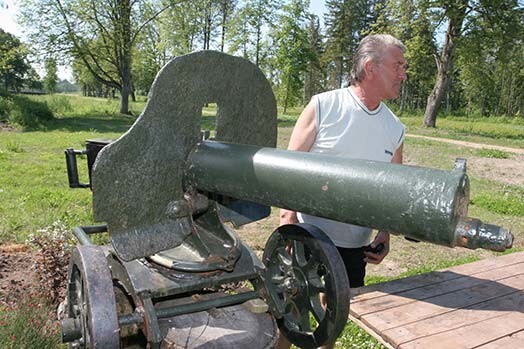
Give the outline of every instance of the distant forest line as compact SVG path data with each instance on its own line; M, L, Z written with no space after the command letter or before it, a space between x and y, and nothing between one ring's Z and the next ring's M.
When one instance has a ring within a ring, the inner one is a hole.
M438 111L473 116L497 116L520 117L524 110L524 9L518 0L479 1L411 0L327 0L322 26L318 17L308 12L309 2L300 0L278 1L263 0L135 1L128 0L109 2L70 0L24 0L19 3L19 20L29 40L24 45L46 63L46 72L56 70L56 63L70 62L76 82L85 95L98 95L120 98L120 113L129 113L129 98L134 99L136 94L147 94L158 70L173 57L200 50L217 50L249 59L263 71L273 87L279 105L285 109L306 104L313 94L347 85L353 54L361 38L370 33L389 33L401 39L407 47L408 79L403 85L400 98L392 103L398 112L409 111L424 112L426 126L434 126Z

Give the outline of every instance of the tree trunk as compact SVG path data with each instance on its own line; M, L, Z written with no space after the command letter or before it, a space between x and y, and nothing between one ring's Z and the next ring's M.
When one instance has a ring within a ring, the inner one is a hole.
M287 110L289 94L290 82L290 74L288 71L288 74L286 84L286 89L284 101L283 112L285 114Z
M400 115L402 115L406 107L405 105L406 103L407 95L407 91L406 82L404 81L401 86L401 92L400 111Z
M120 92L121 96L120 103L120 114L129 114L129 96L132 90L131 69L132 62L131 47L132 46L131 39L131 5L129 0L124 0L120 5L121 16L120 17L122 22L120 23L121 27L121 39L122 45L120 49L121 55L121 63L120 61L121 69L121 88Z
M427 127L435 127L438 110L448 88L451 78L453 66L453 56L455 49L455 39L460 37L462 25L466 12L467 6L467 0L461 0L458 5L449 7L446 11L446 15L448 18L448 27L446 33L445 40L440 59L436 57L437 69L437 76L434 88L428 97L424 118L424 125Z
M226 24L228 16L228 3L226 0L222 0L221 4L222 6L222 21L221 25L222 27L221 39L220 52L224 52L225 37L226 31Z
M132 78L131 80L131 89L130 94L132 102L136 102L137 100L136 101L135 87L132 81Z
M344 65L344 51L342 47L340 51L339 63L338 82L338 88L342 88L343 79Z
M314 65L310 63L309 66L309 70L307 73L307 77L306 82L304 86L304 95L303 102L307 104L314 94L315 93L314 82Z
M129 115L129 102L130 86L128 85L123 84L120 93L121 97L120 98L120 113L123 114Z
M261 33L261 29L260 24L257 28L256 37L256 49L255 64L258 68L259 66L259 59L260 51Z
M124 49L122 64L121 89L120 92L121 96L120 101L120 113L128 115L130 114L129 109L129 96L132 91L131 68L131 57L130 46L128 50Z

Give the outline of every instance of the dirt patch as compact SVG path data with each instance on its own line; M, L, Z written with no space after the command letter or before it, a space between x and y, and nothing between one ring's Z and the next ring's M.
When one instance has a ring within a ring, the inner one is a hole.
M35 260L37 253L29 249L26 245L13 244L11 245L0 245L0 304L3 303L15 302L25 295L38 288L38 279L36 273L33 268L33 264Z
M468 171L472 176L501 182L506 184L517 185L524 185L524 155L516 155L511 159L486 158L472 157L468 158Z
M0 132L4 131L7 132L12 132L17 130L15 128L11 126L7 123L0 121Z
M513 148L494 145L481 144L477 143L457 140L440 138L418 135L410 135L407 137L426 139L439 142L449 143L454 145L467 147L477 149L489 149L502 151L511 154L510 158L504 159L480 157L476 157L472 156L467 158L467 173L476 177L500 182L505 184L516 185L524 185L524 149L518 148ZM411 160L405 153L405 163L415 165Z

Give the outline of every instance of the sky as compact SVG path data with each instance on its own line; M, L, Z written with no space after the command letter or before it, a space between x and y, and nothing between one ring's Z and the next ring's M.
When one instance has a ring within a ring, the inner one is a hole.
M325 2L324 0L310 0L310 12L319 16L320 19L323 23L323 15L326 11Z
M20 38L22 37L22 33L20 28L16 22L16 15L17 7L16 0L0 0L0 5L4 5L0 7L0 26L3 30L12 34ZM326 9L324 0L310 0L310 11L320 17L321 23L323 22L323 15ZM70 70L62 67L59 67L58 75L60 79L67 79L71 80L71 74Z
M3 30L12 34L19 37L21 33L18 26L15 21L16 6L14 0L0 0L0 6L3 2L3 6L0 9L0 26ZM7 9L6 7L7 4Z
M3 2L4 6L0 8L0 28L18 37L22 36L21 35L21 31L19 27L16 22L16 12L17 8L16 4L16 0L0 0L0 4ZM326 11L325 2L324 0L310 0L310 11L315 14L316 14L322 19L323 15Z

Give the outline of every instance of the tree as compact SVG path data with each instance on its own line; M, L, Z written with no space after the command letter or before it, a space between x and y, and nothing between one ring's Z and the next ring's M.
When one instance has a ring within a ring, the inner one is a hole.
M438 110L449 87L453 72L455 60L455 51L461 44L461 39L465 33L468 33L472 26L480 23L474 19L478 16L488 19L479 29L485 34L487 29L489 31L491 26L497 26L498 22L501 35L506 35L512 31L512 25L504 25L509 18L516 18L512 16L517 14L517 23L522 21L522 9L517 0L483 1L453 0L455 1L444 0L440 0L435 2L427 2L441 13L442 20L447 22L447 26L445 37L440 56L435 56L437 68L437 75L435 85L432 91L428 97L424 119L424 125L428 127L435 127Z
M96 78L80 59L74 59L72 64L74 80L78 83L81 89L84 96L97 97L102 97L106 98L113 97L114 88L111 87L104 84Z
M186 1L175 3L169 0L164 5L169 7L159 17L158 23L159 33L159 45L172 57L184 54L191 52L197 48L198 37L200 29L199 14L196 7L192 2Z
M325 51L319 20L318 16L311 15L307 28L308 44L308 48L311 55L311 59L308 63L307 71L304 84L304 102L309 101L313 95L326 90L326 82L325 67L322 63L320 58L321 58Z
M522 111L524 79L524 63L522 59L524 52L524 43L521 39L524 35L524 24L521 13L508 8L498 7L493 9L487 9L486 13L478 12L470 17L468 28L461 40L461 44L457 51L457 59L456 63L468 113L476 112L483 116L498 115L515 115ZM495 14L500 20L494 20Z
M277 97L283 107L284 114L289 106L295 105L298 100L302 98L302 90L304 83L303 78L308 67L308 63L313 60L312 53L310 47L305 23L308 16L306 9L308 2L303 0L291 0L289 4L283 6L283 12L278 19L278 25L274 33L274 43L276 47L275 57L276 65L280 72Z
M326 0L326 6L328 11L325 17L326 27L326 49L324 60L330 64L327 66L331 88L339 88L349 81L349 76L351 71L353 54L361 38L363 33L367 32L375 16L374 11L374 1L352 0Z
M15 36L0 29L0 84L6 92L10 89L19 90L24 84L28 77L32 76L32 69L30 65L27 61L27 50L23 44Z
M426 100L434 84L434 79L436 71L433 56L437 51L433 36L436 29L426 8L420 5L418 1L412 0L388 0L380 5L377 10L380 14L372 25L369 34L380 33L390 33L401 40L406 46L405 56L408 63L407 73L408 79L403 83L399 102L400 108L401 113L406 109L418 110L424 108Z
M230 52L234 54L241 50L243 57L250 60L259 67L263 65L264 52L264 31L275 22L275 17L276 9L281 5L282 1L260 0L245 0L238 10L235 20L232 21L231 36L232 40L231 45Z
M437 68L437 75L434 87L427 99L426 110L424 116L424 125L428 127L435 127L437 114L438 110L451 81L452 72L454 60L454 54L457 42L460 37L464 20L468 12L468 0L458 0L454 1L447 1L443 3L444 11L444 16L448 22L444 42L440 56L435 55L435 60Z
M152 84L158 72L167 62L173 55L174 51L171 45L173 37L178 30L173 27L165 24L172 24L172 20L169 16L170 10L176 6L168 4L160 4L161 7L166 6L170 6L157 20L153 21L140 32L133 54L133 63L132 67L134 87L139 94L148 94ZM149 9L152 13L148 14L144 13L146 17L150 16L157 10L154 8Z
M221 31L220 50L222 52L224 52L225 41L226 37L227 29L229 26L231 21L231 17L235 9L236 4L237 0L219 0L220 25L222 29Z
M116 0L104 2L93 0L24 0L19 3L21 12L22 22L28 31L30 40L39 47L41 51L49 54L62 52L79 59L97 80L103 84L120 91L120 113L129 114L129 96L132 92L132 52L140 32L155 18L167 8L161 8L148 17L142 16L144 9L153 7L149 1Z
M58 80L57 71L57 67L56 60L51 58L50 58L45 61L45 68L46 74L44 78L44 87L47 93L55 93Z

